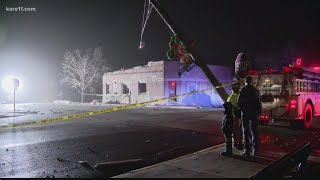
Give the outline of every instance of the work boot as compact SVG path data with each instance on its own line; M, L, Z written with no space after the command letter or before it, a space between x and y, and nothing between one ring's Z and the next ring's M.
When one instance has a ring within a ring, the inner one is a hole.
M221 151L220 155L227 156L228 156L232 155L232 151L228 151L226 150L222 152Z
M253 156L257 156L257 149L255 147L253 150Z
M226 150L220 153L221 155L228 156L232 155L232 146L226 146Z
M253 152L253 156L257 156L257 153L254 149Z
M249 157L250 155L250 151L246 149L245 148L242 154L242 156Z
M243 150L243 145L241 144L235 144L234 147L235 147L239 150Z

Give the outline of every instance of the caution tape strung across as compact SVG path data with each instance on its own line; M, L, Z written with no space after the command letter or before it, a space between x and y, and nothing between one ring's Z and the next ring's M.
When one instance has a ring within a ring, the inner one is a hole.
M5 128L11 128L15 127L31 125L38 124L42 124L59 121L63 121L72 119L77 118L91 116L118 111L135 107L143 106L148 104L165 100L172 99L198 93L201 92L207 91L212 89L213 88L209 88L207 89L201 90L174 96L163 98L158 99L141 103L139 103L110 108L95 111L82 113L73 115L68 115L60 117L54 118L45 119L41 120L37 120L19 123L13 124L4 125L0 125L0 129ZM230 83L215 87L217 90L217 88L221 88L227 86L238 83L239 82L233 82L231 83Z

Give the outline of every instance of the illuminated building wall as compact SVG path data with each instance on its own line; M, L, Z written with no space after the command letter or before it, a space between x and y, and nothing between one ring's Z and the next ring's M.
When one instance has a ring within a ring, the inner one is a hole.
M166 61L158 61L156 62L149 62L148 65L135 67L130 69L116 71L104 74L103 79L103 102L106 103L118 102L127 104L128 103L137 103L186 93L205 89L213 87L212 85L199 67L194 68L188 72L184 72L180 78L178 74L180 68L178 62ZM164 101L154 104L167 105L192 105L204 107L222 107L223 102L215 89L208 91ZM231 68L223 66L212 65L208 65L221 84L230 83L233 79ZM230 87L226 87L227 92L230 93Z

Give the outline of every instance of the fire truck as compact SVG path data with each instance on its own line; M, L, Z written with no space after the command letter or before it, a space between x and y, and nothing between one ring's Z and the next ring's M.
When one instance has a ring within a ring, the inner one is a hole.
M262 124L267 125L272 120L289 120L291 126L296 127L311 128L313 116L319 116L320 112L320 70L315 68L306 68L302 66L302 61L299 57L295 64L284 67L282 72L278 72L273 69L261 72L251 71L249 73L253 78L256 86L262 94L262 102L263 112L259 119ZM183 45L191 58L194 64L191 66L196 65L202 70L214 87L218 87L222 85L204 62L199 54L198 55L192 47L193 46L188 44L181 33L177 31L177 29L168 15L156 0L149 0L147 17L143 19L148 19L152 9L154 8L171 31L179 40L181 45ZM250 68L250 59L243 53L239 53L235 63L236 78L241 83L244 77L248 75L248 71ZM224 88L216 88L217 92L225 103L229 95ZM145 45L142 41L142 36L146 21L142 21L144 25L142 29L140 48L141 48Z
M271 69L263 71L258 71L250 70L249 75L253 76L253 84L260 90L262 105L262 112L259 118L260 125L268 125L270 121L278 121L287 120L292 128L307 129L312 126L312 121L314 116L320 116L320 67L303 67L302 60L303 59L299 58L287 67L283 67L282 71L280 72L274 69Z

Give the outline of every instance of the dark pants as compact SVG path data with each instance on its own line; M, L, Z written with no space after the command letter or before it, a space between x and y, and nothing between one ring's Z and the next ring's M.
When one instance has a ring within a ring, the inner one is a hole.
M235 117L232 119L234 119L233 132L234 145L237 146L242 147L243 143L243 132L242 127L241 114L241 110L240 112L239 108L233 108L233 113Z
M226 146L231 146L232 148L232 133L233 135L232 131L224 131L224 133L223 131L224 135Z
M258 120L257 116L248 115L245 113L243 113L242 118L243 135L244 141L244 149L245 151L249 151L251 150L249 136L252 135L252 145L254 150L257 150L259 140L258 139Z
M222 131L224 135L226 146L226 151L232 151L232 145L233 129L233 118L232 116L230 117L225 117L223 121L222 127Z
M242 146L243 144L243 136L242 125L241 118L234 118L234 128L233 133L234 145L237 146Z

